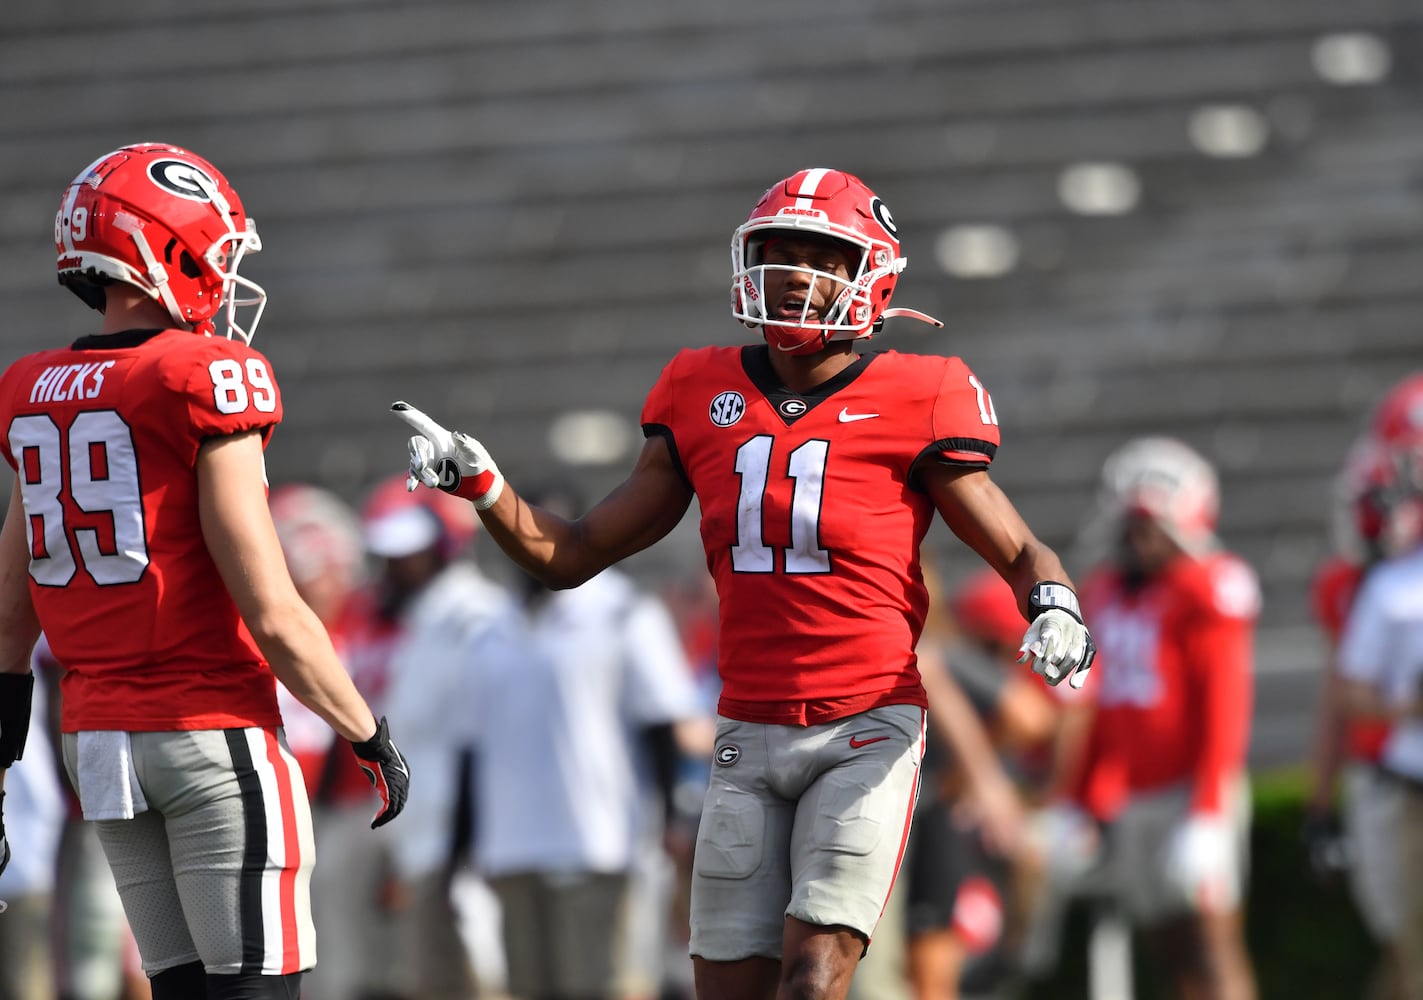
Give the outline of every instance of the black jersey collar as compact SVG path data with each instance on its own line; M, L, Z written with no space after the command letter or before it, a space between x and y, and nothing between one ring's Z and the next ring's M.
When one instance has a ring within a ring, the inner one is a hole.
M145 343L168 328L122 330L111 334L89 335L77 339L71 345L71 350L90 350L131 348Z
M856 357L851 364L831 378L806 392L794 392L783 385L775 374L769 359L769 347L764 344L752 344L742 348L741 359L743 369L754 385L771 403L779 416L789 425L848 385L861 375L879 352L866 352Z

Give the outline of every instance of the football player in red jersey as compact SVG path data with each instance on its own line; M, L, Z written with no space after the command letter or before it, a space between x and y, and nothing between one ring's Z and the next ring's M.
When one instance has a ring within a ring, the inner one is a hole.
M1092 693L1095 709L1071 799L1112 828L1106 844L1115 889L1129 920L1148 931L1184 996L1236 1000L1255 996L1254 976L1244 942L1242 915L1250 807L1246 759L1253 688L1253 635L1260 600L1256 576L1247 564L1221 548L1215 536L1219 487L1211 464L1184 443L1170 438L1148 437L1130 441L1111 455L1104 466L1098 517L1087 532L1113 548L1083 583L1082 600L1101 650Z
M928 604L919 549L935 513L1012 585L1028 623L1023 658L1050 681L1081 684L1094 650L1063 568L986 473L1000 441L996 413L985 387L959 358L855 351L890 315L927 316L888 306L904 261L890 210L860 179L836 169L801 170L768 189L732 238L732 307L735 318L763 333L765 345L685 349L671 360L647 397L641 418L647 442L627 479L585 515L570 521L528 505L507 485L482 443L450 432L403 401L391 408L411 425L411 481L471 499L493 539L524 569L557 589L573 586L669 534L697 497L706 556L719 597L718 669L723 683L713 770L695 851L690 944L700 998L843 997L885 905L907 838L923 749L925 696L913 654Z
M93 161L67 187L54 223L59 281L102 315L101 330L68 346L22 357L0 375L0 452L17 473L0 544L0 769L18 756L29 702L29 654L42 628L64 670L62 724L65 763L87 819L95 820L157 1000L292 997L315 956L307 886L313 864L310 816L303 781L282 733L273 674L356 748L384 800L374 824L391 820L403 805L409 777L403 759L345 673L321 624L293 588L268 508L262 452L282 414L279 391L265 358L248 345L266 300L261 288L236 273L242 259L261 247L236 191L209 162L179 147L146 144L122 147Z

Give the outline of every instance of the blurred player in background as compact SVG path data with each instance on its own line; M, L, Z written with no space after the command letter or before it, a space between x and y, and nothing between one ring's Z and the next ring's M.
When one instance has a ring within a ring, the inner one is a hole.
M1392 1000L1400 994L1401 959L1396 946L1401 923L1401 905L1398 831L1403 805L1403 789L1379 765L1391 728L1387 716L1352 712L1344 695L1347 686L1338 669L1338 645L1359 589L1369 571L1380 560L1385 514L1380 504L1389 469L1374 435L1370 431L1354 442L1337 479L1333 523L1335 550L1318 568L1311 585L1311 614L1327 639L1328 653L1318 709L1310 788L1301 834L1313 875L1326 882L1346 873L1355 904L1371 936L1383 950L1370 995L1375 1000ZM1336 786L1341 786L1340 804L1336 806Z
M87 819L95 820L157 999L201 997L292 997L316 957L307 886L312 864L312 834L305 790L281 732L273 674L358 749L383 800L376 823L392 819L402 808L408 772L388 734L350 683L319 620L300 599L288 575L267 505L263 450L281 417L281 398L266 359L249 347L266 295L236 269L261 244L235 190L210 163L177 146L126 146L94 160L66 188L54 223L59 281L103 316L99 333L16 360L0 378L0 450L17 475L0 540L0 770L20 755L30 703L30 655L42 627L64 671L62 717L64 760Z
M798 171L768 188L732 239L732 315L765 336L766 344L685 349L671 360L647 397L641 418L647 441L627 480L580 518L570 520L530 505L509 488L481 442L452 433L403 401L391 408L417 432L410 442L412 480L473 501L490 535L524 570L554 588L574 587L669 534L697 498L706 557L718 589L720 699L716 752L694 860L690 948L701 998L844 997L893 887L917 793L927 702L914 657L929 602L920 571L920 545L936 513L1011 585L1029 624L1020 648L1051 682L1084 678L1094 651L1064 569L986 473L999 443L996 412L984 386L959 358L856 352L855 345L897 314L938 322L889 302L904 265L894 219L885 203L850 173L820 168Z
M1374 527L1379 560L1370 568L1351 607L1337 653L1339 674L1344 680L1343 702L1354 716L1387 722L1389 731L1378 756L1379 775L1399 798L1390 837L1359 846L1384 851L1396 867L1389 871L1375 866L1374 873L1394 875L1392 889L1378 900L1397 921L1392 940L1401 980L1397 994L1410 1000L1423 999L1423 375L1416 375L1397 386L1379 406L1370 425L1369 492L1359 498L1360 508Z
M468 505L437 493L414 495L406 491L401 476L373 486L361 506L359 545L372 564L368 583L347 598L337 629L339 649L358 690L405 734L401 748L423 781L411 791L400 837L370 837L359 762L343 744L331 748L318 797L318 847L321 858L313 882L315 917L328 959L312 975L308 992L312 1000L372 1000L395 997L441 998L472 995L475 987L449 894L461 746L468 742L467 707L459 698L458 675L470 666L456 655L467 634L503 593L460 556L472 542L477 522Z
M348 614L352 598L364 580L364 556L358 520L350 506L330 491L306 484L287 484L270 491L269 505L282 551L297 591L325 627L340 654L343 617ZM316 796L333 742L333 731L314 713L294 697L283 685L278 687L278 700L288 745L300 767L310 796Z
M1072 799L1110 827L1106 848L1112 885L1131 922L1147 931L1184 997L1248 1000L1256 994L1254 975L1245 947L1242 910L1246 884L1250 803L1246 758L1253 689L1253 636L1260 600L1255 573L1244 562L1221 548L1214 534L1219 502L1216 474L1205 458L1174 438L1138 438L1119 448L1105 463L1096 519L1087 528L1088 536L1114 550L1087 576L1082 601L1100 644L1100 663L1088 692L1096 705Z
M52 696L45 684L36 684L27 745L31 751L7 772L7 794L10 807L10 833L21 848L0 876L0 1000L52 1000L57 994L51 950L51 924L57 901L55 890L59 846L66 810L57 757L50 749L48 702ZM116 988L107 1000L117 997ZM113 969L117 981L117 963Z
M994 571L984 570L970 575L939 602L947 622L936 630L933 609L920 648L920 663L930 701L932 739L923 764L925 786L905 862L909 975L916 1000L949 1000L960 995L991 994L1002 988L1012 974L1021 915L1018 911L1017 866L1022 856L1022 825L1038 789L1047 782L1061 711L1052 690L1033 675L1014 669L1025 622L1011 588ZM988 760L961 736L982 726Z
M78 795L61 768L60 776L65 807L56 860L54 906L49 934L53 950L55 996L62 1000L145 1000L152 995L149 980L141 970L141 960L95 825L84 820ZM45 728L56 757L62 759L59 692L63 669L54 657L46 637L42 634L32 654L32 666L38 685L44 688L49 716Z

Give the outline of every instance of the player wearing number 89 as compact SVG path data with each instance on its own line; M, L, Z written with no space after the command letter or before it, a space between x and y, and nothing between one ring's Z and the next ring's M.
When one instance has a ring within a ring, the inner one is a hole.
M213 165L181 148L149 143L115 150L86 167L64 192L55 226L59 281L102 315L101 330L66 347L21 357L0 376L0 451L17 473L0 545L0 769L19 755L12 734L28 710L28 654L41 628L64 667L62 724L65 762L87 819L95 819L157 1000L181 997L289 997L315 958L307 886L313 862L310 818L304 786L281 729L273 674L341 734L354 742L384 800L377 823L393 818L403 803L408 777L400 755L349 680L323 628L294 590L268 510L262 452L282 415L280 394L265 357L248 346L266 296L235 269L260 243L237 194Z
M556 587L573 586L668 534L697 497L706 556L720 600L719 670L722 682L716 755L693 865L691 949L700 998L843 997L887 900L908 833L923 745L925 697L913 653L928 610L919 549L936 510L956 533L1012 584L1029 622L1023 653L1053 684L1090 666L1092 646L1058 557L1038 541L987 472L999 444L997 418L986 390L959 358L855 351L889 316L904 315L936 323L922 314L888 306L904 260L889 209L857 178L835 169L800 170L767 190L732 240L733 316L764 334L766 345L687 349L673 357L648 395L641 417L647 442L629 478L583 517L571 522L525 504L504 482L486 448L468 435L451 433L404 402L393 407L418 433L410 441L412 479L473 500L491 536L528 572Z

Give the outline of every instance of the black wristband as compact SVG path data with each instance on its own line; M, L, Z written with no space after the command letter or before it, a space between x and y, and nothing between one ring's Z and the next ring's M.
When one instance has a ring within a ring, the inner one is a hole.
M1030 620L1034 620L1049 609L1057 608L1068 613L1080 623L1084 622L1077 597L1074 591L1065 584L1049 581L1039 581L1031 590L1028 601Z
M359 757L366 760L380 760L385 754L385 750L390 744L389 732L386 719L383 715L378 721L376 730L373 736L363 741L351 741L354 752Z
M27 672L23 674L9 673L0 673L0 769L8 768L18 759L22 757L29 728L34 681L33 673Z

